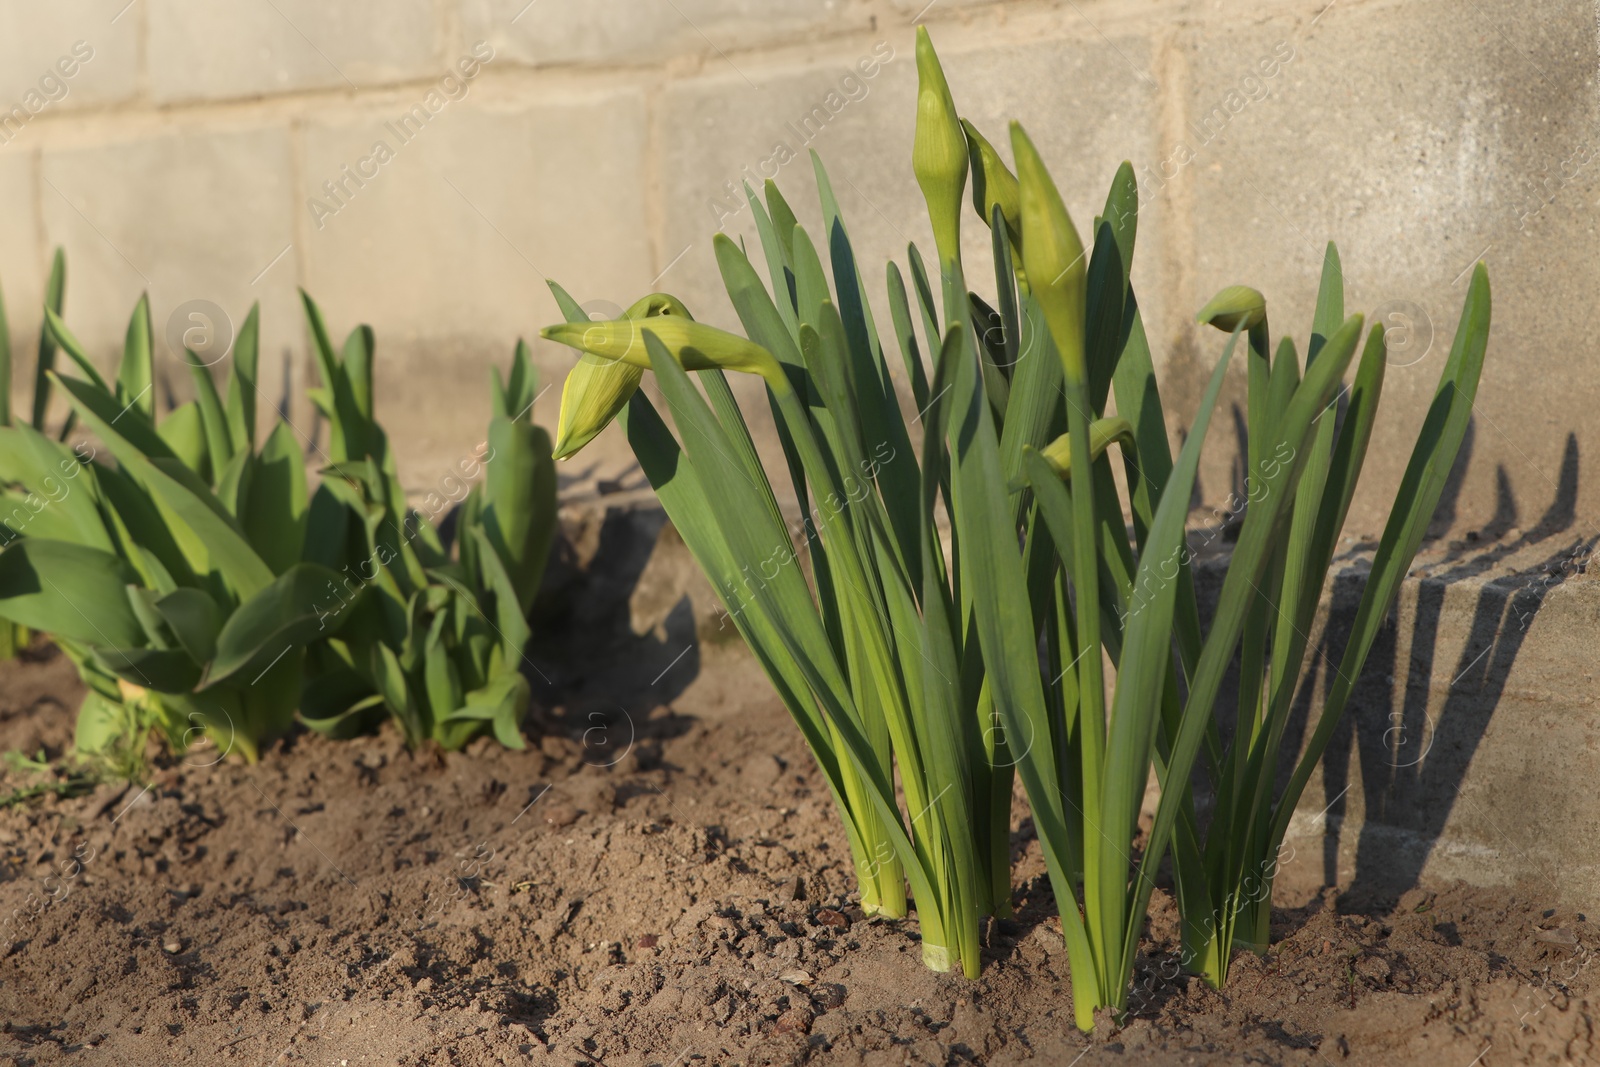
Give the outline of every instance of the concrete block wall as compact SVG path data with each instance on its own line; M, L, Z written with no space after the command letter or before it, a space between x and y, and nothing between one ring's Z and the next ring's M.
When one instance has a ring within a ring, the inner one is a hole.
M681 295L702 319L730 324L710 245L717 228L752 241L755 229L728 185L775 174L804 221L818 221L808 149L826 162L874 289L885 260L931 244L909 163L914 97L913 24L931 26L962 110L1001 143L1008 117L1028 124L1081 226L1091 218L1120 159L1138 168L1143 206L1135 274L1178 430L1221 337L1192 326L1191 314L1221 285L1244 281L1266 290L1275 327L1305 337L1325 240L1341 243L1350 307L1380 315L1397 345L1384 420L1352 523L1377 530L1454 330L1470 264L1484 257L1495 281L1495 328L1466 468L1449 521L1462 529L1491 522L1512 495L1554 485L1575 449L1579 470L1600 442L1592 410L1600 396L1589 308L1600 287L1600 122L1595 3L1557 0L1531 7L1460 0L1263 0L1243 6L1184 0L800 0L425 0L219 4L188 0L0 0L0 267L18 352L32 352L43 275L53 246L68 249L68 321L96 355L112 361L137 294L150 291L160 333L178 307L209 300L235 325L260 301L271 394L311 373L295 288L309 288L338 332L369 321L378 331L382 411L398 423L406 481L424 490L482 435L486 368L557 315L543 280L557 278L581 300L623 305L655 287ZM1225 419L1201 481L1207 498L1222 500L1237 478ZM608 434L577 467L612 474L628 463L623 444ZM983 278L987 234L969 222L970 276ZM1596 515L1600 481L1579 478L1573 508ZM554 385L572 360L541 342L536 353ZM538 414L554 422L554 389Z

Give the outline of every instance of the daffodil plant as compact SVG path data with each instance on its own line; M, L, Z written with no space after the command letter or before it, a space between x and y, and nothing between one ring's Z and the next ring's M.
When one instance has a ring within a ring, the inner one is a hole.
M1382 328L1371 330L1351 389L1342 386L1362 336L1361 316L1345 317L1338 257L1331 246L1305 364L1287 339L1272 357L1264 297L1245 287L1226 288L1200 315L1231 335L1175 461L1130 273L1139 210L1131 166L1122 165L1086 250L1045 166L1024 130L1011 127L1016 186L993 148L968 124L977 208L992 228L1002 308L1019 303L1057 362L1067 433L1039 451L1031 441L1008 453L1013 411L971 400L968 435L952 440L959 485L986 497L982 507L955 507L954 524L988 572L975 586L977 626L994 701L1014 747L1061 911L1072 971L1076 1020L1087 1031L1101 1008L1124 1011L1154 874L1171 846L1187 964L1220 986L1237 931L1246 945L1265 949L1274 854L1434 509L1465 428L1486 347L1489 307L1487 275L1477 267L1451 357L1394 506L1335 686L1285 791L1273 795L1289 704L1299 682L1308 631L1365 453L1385 360ZM1185 520L1203 440L1231 354L1241 336L1247 337L1249 507L1213 619L1202 629L1189 570ZM1240 664L1241 692L1231 745L1223 746L1215 710L1225 669ZM1006 524L998 472L1017 484L1008 456L1017 455L1028 502L1024 524ZM969 302L957 257L943 261L947 315L966 315ZM1134 853L1140 807L1152 769L1163 790L1141 854ZM1197 761L1219 804L1202 837L1191 782ZM935 234L954 232L949 196L927 193ZM1119 492L1106 449L1119 444L1127 491ZM1004 268L1019 250L1024 272L1008 275ZM1102 662L1116 668L1109 702ZM975 476L960 477L969 448Z
M679 302L656 293L615 322L593 323L556 287L567 322L543 333L585 353L565 389L557 452L569 456L618 417L648 478L807 738L842 811L867 908L900 914L900 871L910 883L929 965L976 970L978 916L1007 912L1009 791L1013 765L1023 780L1063 921L1080 1028L1125 1010L1155 871L1171 849L1187 965L1221 985L1232 945L1265 946L1273 856L1438 500L1470 412L1488 335L1488 277L1477 267L1453 349L1400 490L1334 687L1284 790L1274 789L1290 702L1300 680L1309 629L1366 450L1385 361L1383 333L1344 313L1339 259L1330 245L1305 363L1287 339L1272 351L1264 297L1242 286L1223 290L1199 317L1230 334L1176 457L1130 275L1139 208L1132 167L1123 163L1086 248L1041 157L1019 124L1009 130L1015 173L973 124L960 119L926 31L919 28L914 173L926 201L938 259L938 290L910 247L911 286L891 263L887 295L921 442L917 451L825 171L814 157L834 286L830 290L816 246L769 181L763 205L747 188L772 289L733 242L716 237L717 259L746 338L695 324ZM1249 504L1214 617L1202 627L1190 566L1186 517L1207 428L1240 339L1247 349ZM756 372L766 383L795 496L781 504L723 372ZM969 291L961 263L961 212L969 177L972 204L991 233L997 286L992 304ZM1242 687L1228 744L1216 713L1223 673L1238 662ZM1154 822L1137 848L1141 804L1152 773L1162 788ZM677 433L637 389L644 370L655 372ZM1203 832L1192 781L1217 797ZM936 529L949 520L948 552Z
M922 416L920 455L899 403L843 220L824 169L814 156L833 282L831 287L817 246L774 186L767 184L764 204L747 188L772 289L739 247L719 234L714 250L747 338L695 322L680 302L658 294L639 301L618 321L593 323L560 287L552 287L569 321L543 333L586 353L565 386L557 452L568 456L617 416L657 494L808 741L843 816L866 911L904 917L909 880L928 966L977 974L980 962L979 917L1009 913L1010 760L991 716L982 665L969 623L971 592L937 535L935 512L952 487L940 404ZM782 443L785 466L774 479L762 465L726 373L753 373L763 380ZM931 386L919 359L912 358L921 401L953 384L962 330L933 341L947 352ZM637 387L645 369L656 374L677 434Z

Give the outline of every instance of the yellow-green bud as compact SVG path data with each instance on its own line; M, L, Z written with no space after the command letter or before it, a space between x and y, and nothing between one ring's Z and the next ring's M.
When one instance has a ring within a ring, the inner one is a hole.
M972 201L974 209L986 225L991 225L994 207L998 206L1002 214L1013 249L1020 248L1020 193L1017 179L1006 166L990 142L967 119L962 119L961 124L967 137L972 178Z
M554 455L556 459L569 459L603 430L630 400L642 379L643 368L627 363L585 353L571 370L564 384ZM673 296L657 293L641 299L625 311L625 317L632 320L669 315L692 318L684 305Z
M1084 329L1087 277L1087 258L1080 238L1057 189L1030 139L1018 122L1011 123L1013 154L1017 169L1020 200L1022 258L1030 286L1043 311L1069 382L1087 381L1084 347Z
M564 460L575 454L605 428L631 399L643 376L642 368L585 353L571 369L564 384L555 445L553 451L554 458Z
M686 371L720 369L760 374L770 381L782 379L781 366L767 350L748 339L675 315L666 315L637 320L626 319L588 323L565 323L547 327L541 331L541 336L611 361L618 361L643 369L651 368L644 337L645 331L653 334Z
M917 27L916 56L919 82L913 158L913 170L926 201L941 263L953 263L959 259L960 210L968 169L967 143L943 72L925 27Z
M1125 449L1134 448L1135 441L1131 424L1128 419L1121 417L1107 417L1092 422L1089 429L1091 459L1097 459L1105 453L1113 442L1120 442ZM1069 479L1071 475L1071 451L1070 434L1063 434L1038 452L1061 479ZM1026 478L1017 478L1010 482L1008 488L1015 493L1026 486Z
M1247 330L1252 330L1264 323L1266 316L1265 297L1258 291L1249 287L1236 285L1227 287L1218 292L1197 315L1197 322L1210 324L1222 331L1231 333L1242 325Z

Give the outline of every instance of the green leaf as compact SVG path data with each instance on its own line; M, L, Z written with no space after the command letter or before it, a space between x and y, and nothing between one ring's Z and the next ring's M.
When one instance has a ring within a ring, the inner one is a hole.
M308 505L304 455L296 435L288 423L279 422L268 436L253 464L253 471L240 519L250 544L274 573L282 574L300 559L306 540L308 521Z
M29 503L54 532L53 536L109 551L113 546L97 508L98 482L95 472L75 450L48 438L26 423L0 429L0 482L18 485L32 497ZM47 536L33 518L19 528L11 520L12 508L0 518L19 533L30 532L34 536Z
M85 695L78 710L74 738L74 749L81 754L96 754L108 752L129 739L130 716L126 708L91 689Z
M58 379L79 413L115 456L125 471L155 499L185 556L197 573L216 573L242 602L272 583L272 573L204 486L185 477L186 469L175 461L164 465L159 458L152 459L115 430L110 419L104 417L105 393L71 379Z
M202 669L183 649L165 650L149 648L95 648L94 653L95 661L103 669L140 687L162 693L181 694L191 691L200 678Z
M232 368L227 387L226 410L231 446L234 453L254 451L256 442L257 383L259 356L259 302L252 305L232 349Z
M156 600L154 607L188 655L198 664L207 664L215 656L217 639L223 623L221 611L213 599L201 590L185 586Z
M488 432L489 456L485 469L482 527L488 541L501 560L515 590L516 602L524 615L530 609L541 580L554 535L557 487L549 437L541 427L499 416L491 421Z
M0 553L0 616L17 623L92 646L115 647L137 647L145 641L145 632L126 597L125 587L135 579L131 570L122 560L108 552L77 544L56 541L22 538Z
M241 604L228 619L217 638L216 655L206 679L208 688L250 667L259 671L290 649L319 638L328 631L328 619L340 609L332 591L340 575L325 567L311 563L298 563Z
M127 328L123 354L118 373L116 396L123 404L136 408L152 421L155 416L155 407L152 329L148 293L140 298Z
M88 380L109 394L111 390L78 341L58 314L47 306L45 310L46 328L63 351L72 359Z
M221 475L234 456L227 419L210 370L193 351L187 351L189 373L194 386L196 399L214 480L220 481Z
M483 527L472 527L469 532L478 549L478 558L482 573L482 585L495 594L494 617L490 621L513 662L519 661L531 633L518 599L515 585Z
M159 425L158 432L161 439L172 453L187 467L195 472L203 479L208 479L210 472L208 447L199 404L193 400L173 409Z
M52 312L59 317L64 307L65 265L64 250L58 247L55 251L46 288L44 304L47 312L46 328L41 329L36 365L31 420L33 428L43 433L48 415L51 386L50 374L54 367L57 348L56 338L48 325L48 313ZM9 389L4 400L9 409L10 396Z

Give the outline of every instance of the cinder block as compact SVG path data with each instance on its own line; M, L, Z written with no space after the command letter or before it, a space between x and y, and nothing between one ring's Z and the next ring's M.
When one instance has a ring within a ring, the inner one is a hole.
M189 318L191 310L215 320L216 312L190 303L205 300L219 309L235 336L253 301L262 304L261 407L279 402L286 348L300 348L303 335L295 293L297 256L293 243L289 137L281 127L254 127L224 131L180 133L45 153L41 161L42 207L47 243L65 246L68 262L67 323L97 361L110 368L120 356L128 320L140 293L148 290L156 335L158 388L169 388L180 397L189 395L189 370L181 351L183 331L205 323ZM169 345L169 329L176 329L180 351ZM214 368L225 375L226 359Z
M1309 783L1286 840L1294 859L1281 868L1280 885L1289 897L1302 897L1329 883L1392 897L1416 885L1459 879L1488 887L1536 883L1541 892L1584 909L1600 901L1600 869L1592 850L1573 847L1600 832L1600 808L1589 785L1600 771L1600 746L1594 741L1595 673L1588 651L1600 603L1600 584L1586 570L1593 539L1571 525L1510 535L1492 545L1436 542L1424 549L1402 590L1392 622L1379 635L1324 759ZM1318 716L1329 673L1342 651L1363 588L1368 551L1355 551L1324 598L1309 657L1319 669L1310 690L1309 713Z
M88 0L62 0L58 3L36 4L18 0L0 1L0 123L16 107L29 119L0 125L0 145L13 138L37 115L92 106L100 106L132 98L138 90L139 39L140 16L137 10L118 13L119 6Z
M395 442L408 488L425 488L447 475L451 463L482 439L489 412L488 366L506 364L518 335L533 341L551 391L535 410L553 432L560 382L575 358L568 349L535 340L539 327L561 320L544 278L555 278L580 300L645 291L653 272L645 206L645 108L641 95L623 92L560 103L470 98L450 103L420 128L399 129L404 104L317 119L304 129L304 178L296 204L300 232L306 235L309 287L340 332L362 321L374 325L379 340L379 408L409 427ZM344 183L338 202L329 195L324 182ZM393 157L376 163L380 141Z
M1384 403L1350 522L1352 532L1377 532L1387 512L1452 342L1474 260L1485 259L1493 282L1494 325L1468 446L1470 465L1439 522L1479 527L1509 509L1512 524L1534 525L1562 475L1569 440L1584 459L1600 452L1600 381L1593 372L1594 332L1588 309L1600 287L1594 204L1600 199L1600 99L1597 95L1593 4L1564 0L1527 9L1448 0L1399 5L1306 6L1304 11L1247 25L1220 20L1199 25L1182 39L1191 76L1186 137L1195 156L1174 175L1194 204L1193 308L1225 284L1250 283L1265 290L1272 324L1305 344L1325 241L1339 242L1349 311L1379 315L1397 345L1386 377ZM1192 366L1192 384L1221 350L1219 333L1196 334L1182 324L1169 342ZM1225 449L1214 452L1201 477L1208 500L1224 496L1233 477ZM1600 482L1582 477L1564 508L1592 516L1600 505ZM1257 62L1280 48L1294 53L1274 77L1262 77ZM1157 161L1172 158L1178 145L1163 145Z
M150 93L159 102L250 97L302 90L356 88L445 74L444 65L455 60L440 53L436 10L431 0L366 0L333 4L302 0L274 0L270 3L221 5L203 0L148 0Z
M870 23L866 9L852 11L834 0L689 0L642 4L629 0L596 0L581 5L555 0L462 0L460 7L462 33L468 41L485 39L513 62L530 65L635 63L691 55L731 68L726 52L811 38L832 30L864 28Z

